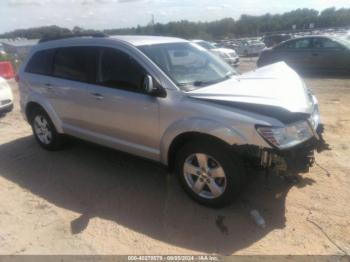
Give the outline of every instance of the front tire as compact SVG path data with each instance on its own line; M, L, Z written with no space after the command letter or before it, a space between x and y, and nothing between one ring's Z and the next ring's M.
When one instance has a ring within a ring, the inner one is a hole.
M177 155L175 167L175 171L185 192L194 200L203 205L214 207L221 207L230 204L238 194L245 180L245 170L239 157L230 150L229 146L219 142L213 141L202 142L196 141L187 144L181 148Z
M63 144L63 137L57 131L53 123L47 113L43 109L39 108L34 108L30 115L30 124L31 124L34 136L39 145L44 149L52 151L61 149Z

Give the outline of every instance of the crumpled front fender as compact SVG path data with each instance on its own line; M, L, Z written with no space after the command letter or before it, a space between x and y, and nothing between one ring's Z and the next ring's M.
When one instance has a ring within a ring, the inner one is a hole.
M247 144L248 142L247 138L240 132L234 128L225 125L217 121L209 119L197 117L192 117L186 119L180 120L174 123L167 128L162 137L161 142L160 148L161 158L161 162L166 165L168 164L168 155L170 147L172 143L177 137L186 133L191 133L195 132L212 136L217 138L225 142L230 145L236 144L238 145Z

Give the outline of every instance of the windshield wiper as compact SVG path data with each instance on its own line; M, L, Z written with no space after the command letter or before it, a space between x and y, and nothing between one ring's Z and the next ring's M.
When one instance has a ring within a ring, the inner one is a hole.
M201 86L213 84L229 79L233 74L234 76L234 73L230 72L228 72L225 76L225 77L219 79L206 81L196 81L192 83L194 87L195 86Z
M205 81L201 80L193 81L195 82L178 83L178 86L184 87L188 86L201 87L206 86L208 85L217 83L228 79L233 75L236 75L232 72L228 72L225 76L225 77L218 79Z

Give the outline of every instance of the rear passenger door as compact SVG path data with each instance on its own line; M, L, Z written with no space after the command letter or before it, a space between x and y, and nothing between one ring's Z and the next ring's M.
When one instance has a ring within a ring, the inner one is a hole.
M61 118L63 124L63 128L66 132L74 135L84 129L88 129L89 117L89 109L91 97L89 91L89 85L95 83L96 78L97 48L93 47L88 47L80 46L78 47L68 47L56 49L53 61L52 72L52 79L47 83L48 95L49 100L52 105Z
M155 158L159 157L159 125L158 98L145 93L142 87L144 78L147 73L145 69L130 55L124 51L118 49L101 47L99 50L99 56L97 81L96 85L90 87L90 91L91 97L89 110L90 126L90 130L94 132L94 135L99 141L124 151L151 158Z

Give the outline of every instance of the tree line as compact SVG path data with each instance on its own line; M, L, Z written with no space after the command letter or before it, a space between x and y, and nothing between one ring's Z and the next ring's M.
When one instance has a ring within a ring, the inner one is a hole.
M104 33L108 35L130 34L147 35L154 35L173 36L185 38L197 38L210 40L237 37L245 37L262 35L267 32L287 31L291 31L294 26L296 30L301 30L310 28L310 23L314 29L320 28L341 27L350 26L350 8L344 8L338 9L331 7L320 12L313 9L298 9L280 14L267 14L259 16L243 15L237 20L231 18L227 18L211 22L192 22L185 20L163 24L159 23L128 28L116 29L111 29L100 31L80 28L75 26L72 30L56 26L48 26L26 29L20 29L0 35L0 38L16 38L18 37L31 39L46 38L52 38L77 34L87 34Z

